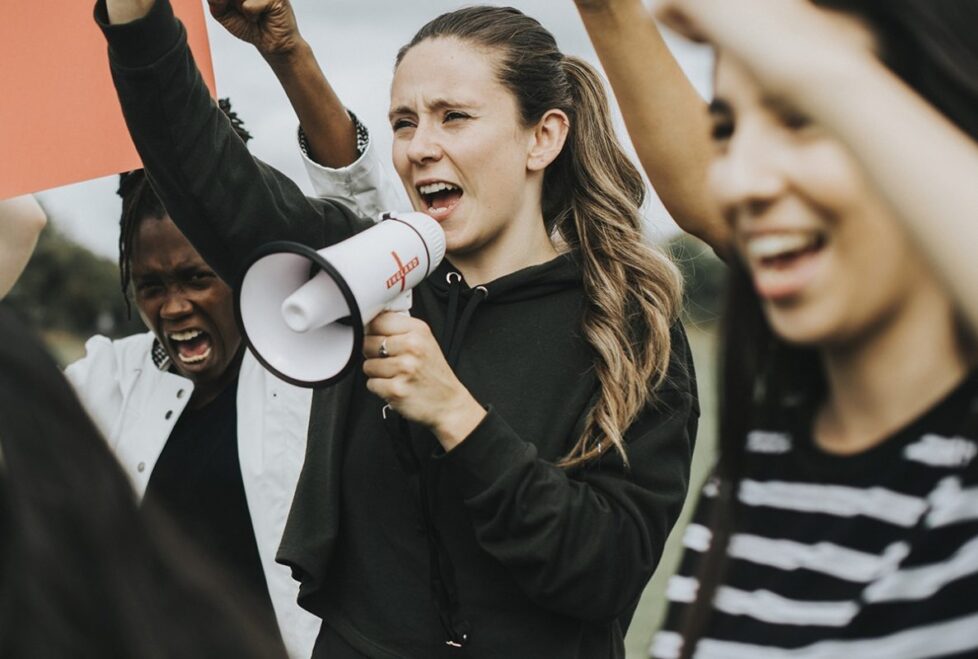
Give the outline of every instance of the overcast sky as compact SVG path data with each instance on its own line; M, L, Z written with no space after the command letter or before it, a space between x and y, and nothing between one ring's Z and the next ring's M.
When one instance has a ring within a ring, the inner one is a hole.
M321 64L343 101L370 127L372 138L383 154L390 152L391 135L386 118L395 52L426 22L440 13L471 3L446 0L414 0L406 3L387 0L293 0L301 31L313 47ZM249 145L254 154L292 177L307 193L311 192L294 140L296 121L283 92L264 63L251 46L235 40L208 16L208 25L219 97L228 96L254 138ZM116 258L120 202L115 193L116 177L107 177L43 192L39 196L49 209L56 226L101 255ZM512 0L487 4L512 4L536 18L555 35L562 50L599 65L571 0ZM669 42L684 69L704 96L708 96L711 58L707 50L670 37ZM674 228L662 206L652 201L646 212L652 236L668 235ZM628 141L621 120L617 120L621 136Z

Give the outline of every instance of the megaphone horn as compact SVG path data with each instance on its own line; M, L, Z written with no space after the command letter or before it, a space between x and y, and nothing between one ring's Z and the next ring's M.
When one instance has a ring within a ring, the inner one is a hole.
M252 256L237 291L236 314L248 346L263 365L283 380L304 387L328 386L345 376L360 359L365 325L381 312L387 310L409 310L411 303L411 290L437 268L445 254L445 237L439 223L423 213L387 213L377 225L337 244L317 251L299 243L279 241L264 245Z

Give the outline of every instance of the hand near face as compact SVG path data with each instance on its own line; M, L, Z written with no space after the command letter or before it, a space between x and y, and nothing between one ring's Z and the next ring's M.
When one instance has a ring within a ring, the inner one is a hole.
M363 369L368 378L367 389L388 402L392 408L405 418L430 428L446 450L451 450L471 433L486 414L484 409L457 378L447 363L428 325L422 321L402 314L388 312L380 315L366 328ZM388 356L382 358L382 344Z
M226 30L236 37L254 45L265 58L291 54L302 42L293 10L288 0L208 0L211 14Z

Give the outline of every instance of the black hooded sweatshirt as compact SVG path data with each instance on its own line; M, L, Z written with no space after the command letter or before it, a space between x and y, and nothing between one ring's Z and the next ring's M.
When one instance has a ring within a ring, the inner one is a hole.
M554 465L574 444L600 391L594 371L594 353L580 333L585 297L577 254L569 253L472 289L446 261L416 290L412 315L427 321L458 378L489 411L483 421L458 447L446 454L425 429L382 417L383 402L366 390L361 369L314 395L305 462L278 557L301 583L300 604L326 619L327 630L369 657L624 657L624 633L685 498L698 413L692 363L685 337L678 325L673 329L669 375L656 398L625 433L629 466L612 450L585 468L567 470ZM109 42L112 72L126 120L150 178L174 221L224 280L237 283L250 254L271 240L293 240L321 249L372 225L330 201L307 198L283 175L253 158L210 98L186 46L185 33L166 0L157 0L147 17L121 26L108 26L103 1L96 6L96 16Z

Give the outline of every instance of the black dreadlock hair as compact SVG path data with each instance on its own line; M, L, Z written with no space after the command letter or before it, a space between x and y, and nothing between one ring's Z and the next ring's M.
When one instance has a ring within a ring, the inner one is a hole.
M162 219L167 213L162 203L147 177L143 168L119 174L119 186L116 193L122 198L122 210L120 220L119 257L120 285L126 301L127 315L131 318L131 307L129 295L129 286L131 278L131 255L136 232L140 222L145 219ZM232 109L230 100L226 98L218 101L219 108L228 118L234 131L245 144L253 137L244 127L244 123Z

